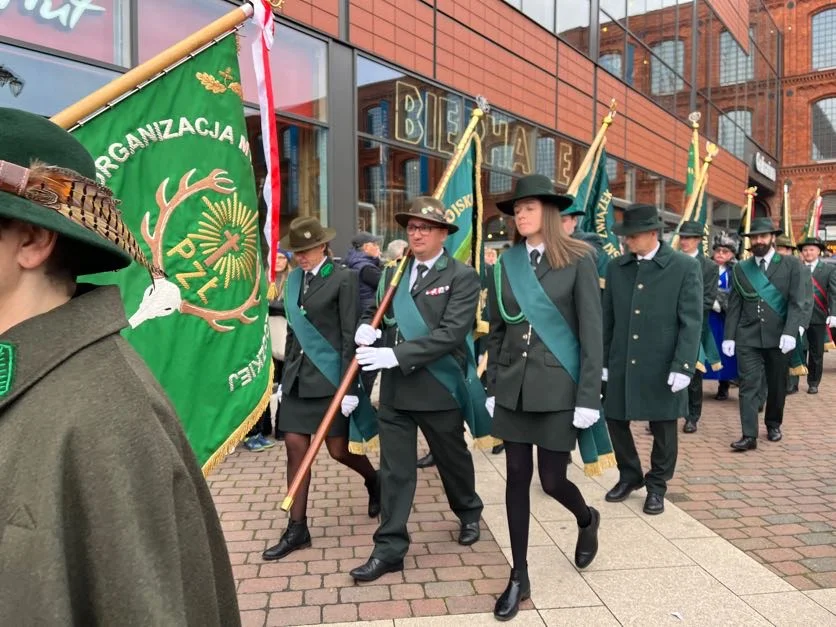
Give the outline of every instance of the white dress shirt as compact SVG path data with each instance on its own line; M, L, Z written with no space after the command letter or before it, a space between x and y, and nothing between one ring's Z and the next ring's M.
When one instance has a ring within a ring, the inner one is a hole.
M639 255L635 255L638 261L647 260L652 260L660 248L660 244L661 243L657 242L656 246L651 252L643 256Z
M764 271L768 270L768 268L775 253L775 248L770 248L766 255L762 257L755 256L755 261L757 266L760 267L761 259L765 259L766 263L765 268L764 266Z
M413 288L418 280L418 265L422 264L427 267L427 272L429 272L440 257L444 254L443 248L436 256L429 260L425 261L420 261L416 258L413 262L410 274L409 284L410 292Z

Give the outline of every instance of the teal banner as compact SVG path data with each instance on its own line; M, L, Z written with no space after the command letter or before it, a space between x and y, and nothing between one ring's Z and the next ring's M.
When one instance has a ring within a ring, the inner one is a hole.
M607 161L606 151L602 146L600 155L597 161L597 168L591 169L580 186L576 201L585 202L584 208L585 212L580 221L578 229L583 232L595 234L598 239L596 247L599 251L597 262L600 277L604 278L608 261L621 255L620 246L617 236L613 232L612 228L615 221L614 210L612 203L612 194L609 190L609 181L606 167Z
M458 166L451 176L441 199L447 210L447 219L458 226L459 230L447 237L445 246L451 256L460 261L477 267L477 263L472 263L475 235L474 228L481 228L481 224L477 225L476 189L475 185L477 160L477 150L475 141L471 141L463 158Z

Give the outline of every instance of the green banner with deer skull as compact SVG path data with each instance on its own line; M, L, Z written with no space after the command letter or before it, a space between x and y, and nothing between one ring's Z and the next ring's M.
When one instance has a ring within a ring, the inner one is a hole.
M120 200L123 217L154 264L164 270L166 276L152 278L135 264L120 272L90 278L97 283L119 284L130 326L123 333L148 364L173 403L200 464L208 473L245 434L269 401L272 361L267 317L266 282L260 251L258 203L243 107L235 37L227 36L72 131L95 157L99 182L111 188Z

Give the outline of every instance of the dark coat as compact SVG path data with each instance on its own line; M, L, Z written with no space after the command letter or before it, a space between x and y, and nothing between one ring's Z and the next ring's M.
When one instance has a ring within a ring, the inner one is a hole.
M741 269L742 262L734 266L733 279L733 288L730 296L725 327L725 340L733 340L740 346L763 348L775 348L779 346L781 335L797 336L801 327L805 327L809 318L809 275L797 257L782 255L776 252L767 268L767 277L783 296L787 302L787 318L782 318L768 305L755 294L754 290Z
M820 259L812 276L825 291L827 295L827 302L824 303L827 308L827 313L823 310L813 301L812 315L810 324L825 325L827 316L836 316L836 265L824 263Z
M357 324L357 308L358 286L356 273L334 263L328 258L313 279L306 294L302 295L300 286L299 302L306 312L306 317L335 350L342 354L341 372L345 373L355 354L354 336ZM282 385L284 395L290 393L294 385L298 383L298 398L320 398L334 396L336 389L304 353L292 327L293 320L289 320L288 325ZM330 265L333 269L327 277L323 277L323 270ZM287 298L293 298L293 294L288 294Z
M445 252L411 291L415 303L430 330L430 335L410 341L404 341L396 325L385 327L381 345L393 348L400 366L382 372L380 402L396 409L407 411L435 411L460 409L455 399L424 366L447 354L453 355L465 373L467 350L467 335L473 330L479 301L480 283L478 275L474 269L452 258ZM388 286L396 267L387 267L381 280ZM378 309L376 304L364 313L363 322L369 323ZM411 266L408 266L402 280L408 282ZM386 315L391 319L394 313L391 306Z
M382 271L382 264L379 257L372 257L360 250L352 248L347 254L343 262L346 267L354 271L358 276L360 312L362 312L374 303L376 292Z
M489 296L491 325L488 340L488 396L496 396L496 403L511 410L516 409L521 396L523 412L548 412L572 410L576 407L600 409L601 371L603 362L602 347L601 295L594 254L591 252L565 268L553 269L545 254L537 266L536 275L544 290L563 316L580 344L580 371L578 385L550 351L527 321L513 325L507 325L500 314L495 287L491 286ZM520 306L514 297L504 266L502 272L502 296L505 309L509 316L520 314Z
M687 412L687 389L674 394L667 383L670 372L693 376L700 346L704 295L700 263L662 242L654 258L638 264L635 255L631 253L612 261L608 267L603 306L604 362L609 374L604 407L607 418L618 420L675 420Z
M698 256L697 258L701 266L703 282L703 304L704 318L712 309L714 303L718 296L719 266L711 259L704 256Z
M0 398L0 552L0 625L188 625L198 627L240 625L235 584L220 523L208 488L170 402L145 364L119 333L127 325L118 287L98 287L43 315L24 321L0 336L0 342L12 345L15 351L14 381L9 393Z

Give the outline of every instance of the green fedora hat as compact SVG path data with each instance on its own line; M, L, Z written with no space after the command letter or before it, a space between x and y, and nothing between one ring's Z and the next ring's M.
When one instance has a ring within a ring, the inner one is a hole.
M704 235L704 225L699 222L690 220L682 223L679 228L678 233L681 239L689 237L696 238L702 238Z
M783 231L775 227L771 219L767 217L759 217L752 220L748 232L741 232L741 235L746 237L754 235L767 234L781 235Z
M663 223L659 216L659 212L655 206L643 204L632 204L624 209L622 222L613 225L613 231L616 235L625 236L643 232L654 231L663 228Z
M775 244L776 246L780 246L792 249L797 249L797 247L787 235L781 234L776 237Z
M824 241L816 237L805 237L805 239L798 243L799 250L805 246L815 246L819 247L822 252L826 251L827 247Z
M402 227L406 228L410 218L417 218L446 228L450 234L457 232L460 228L447 220L447 212L442 202L435 198L430 196L416 196L407 211L397 212L394 217L397 223Z
M505 214L514 216L514 205L517 201L528 198L536 198L555 206L562 212L572 206L574 202L574 198L568 194L557 194L551 181L546 175L534 174L518 179L515 184L514 192L510 198L496 203L498 209ZM585 213L582 209L563 215L573 215L577 213Z
M151 269L136 241L122 221L111 192L95 182L96 170L93 158L80 142L68 132L41 116L12 108L0 108L0 217L10 218L45 228L77 243L83 252L77 268L83 275L121 269L136 261Z
M323 244L328 243L336 237L336 232L334 228L323 227L319 220L315 217L311 216L303 216L295 218L291 223L288 234L280 240L279 248L294 253L311 249Z

